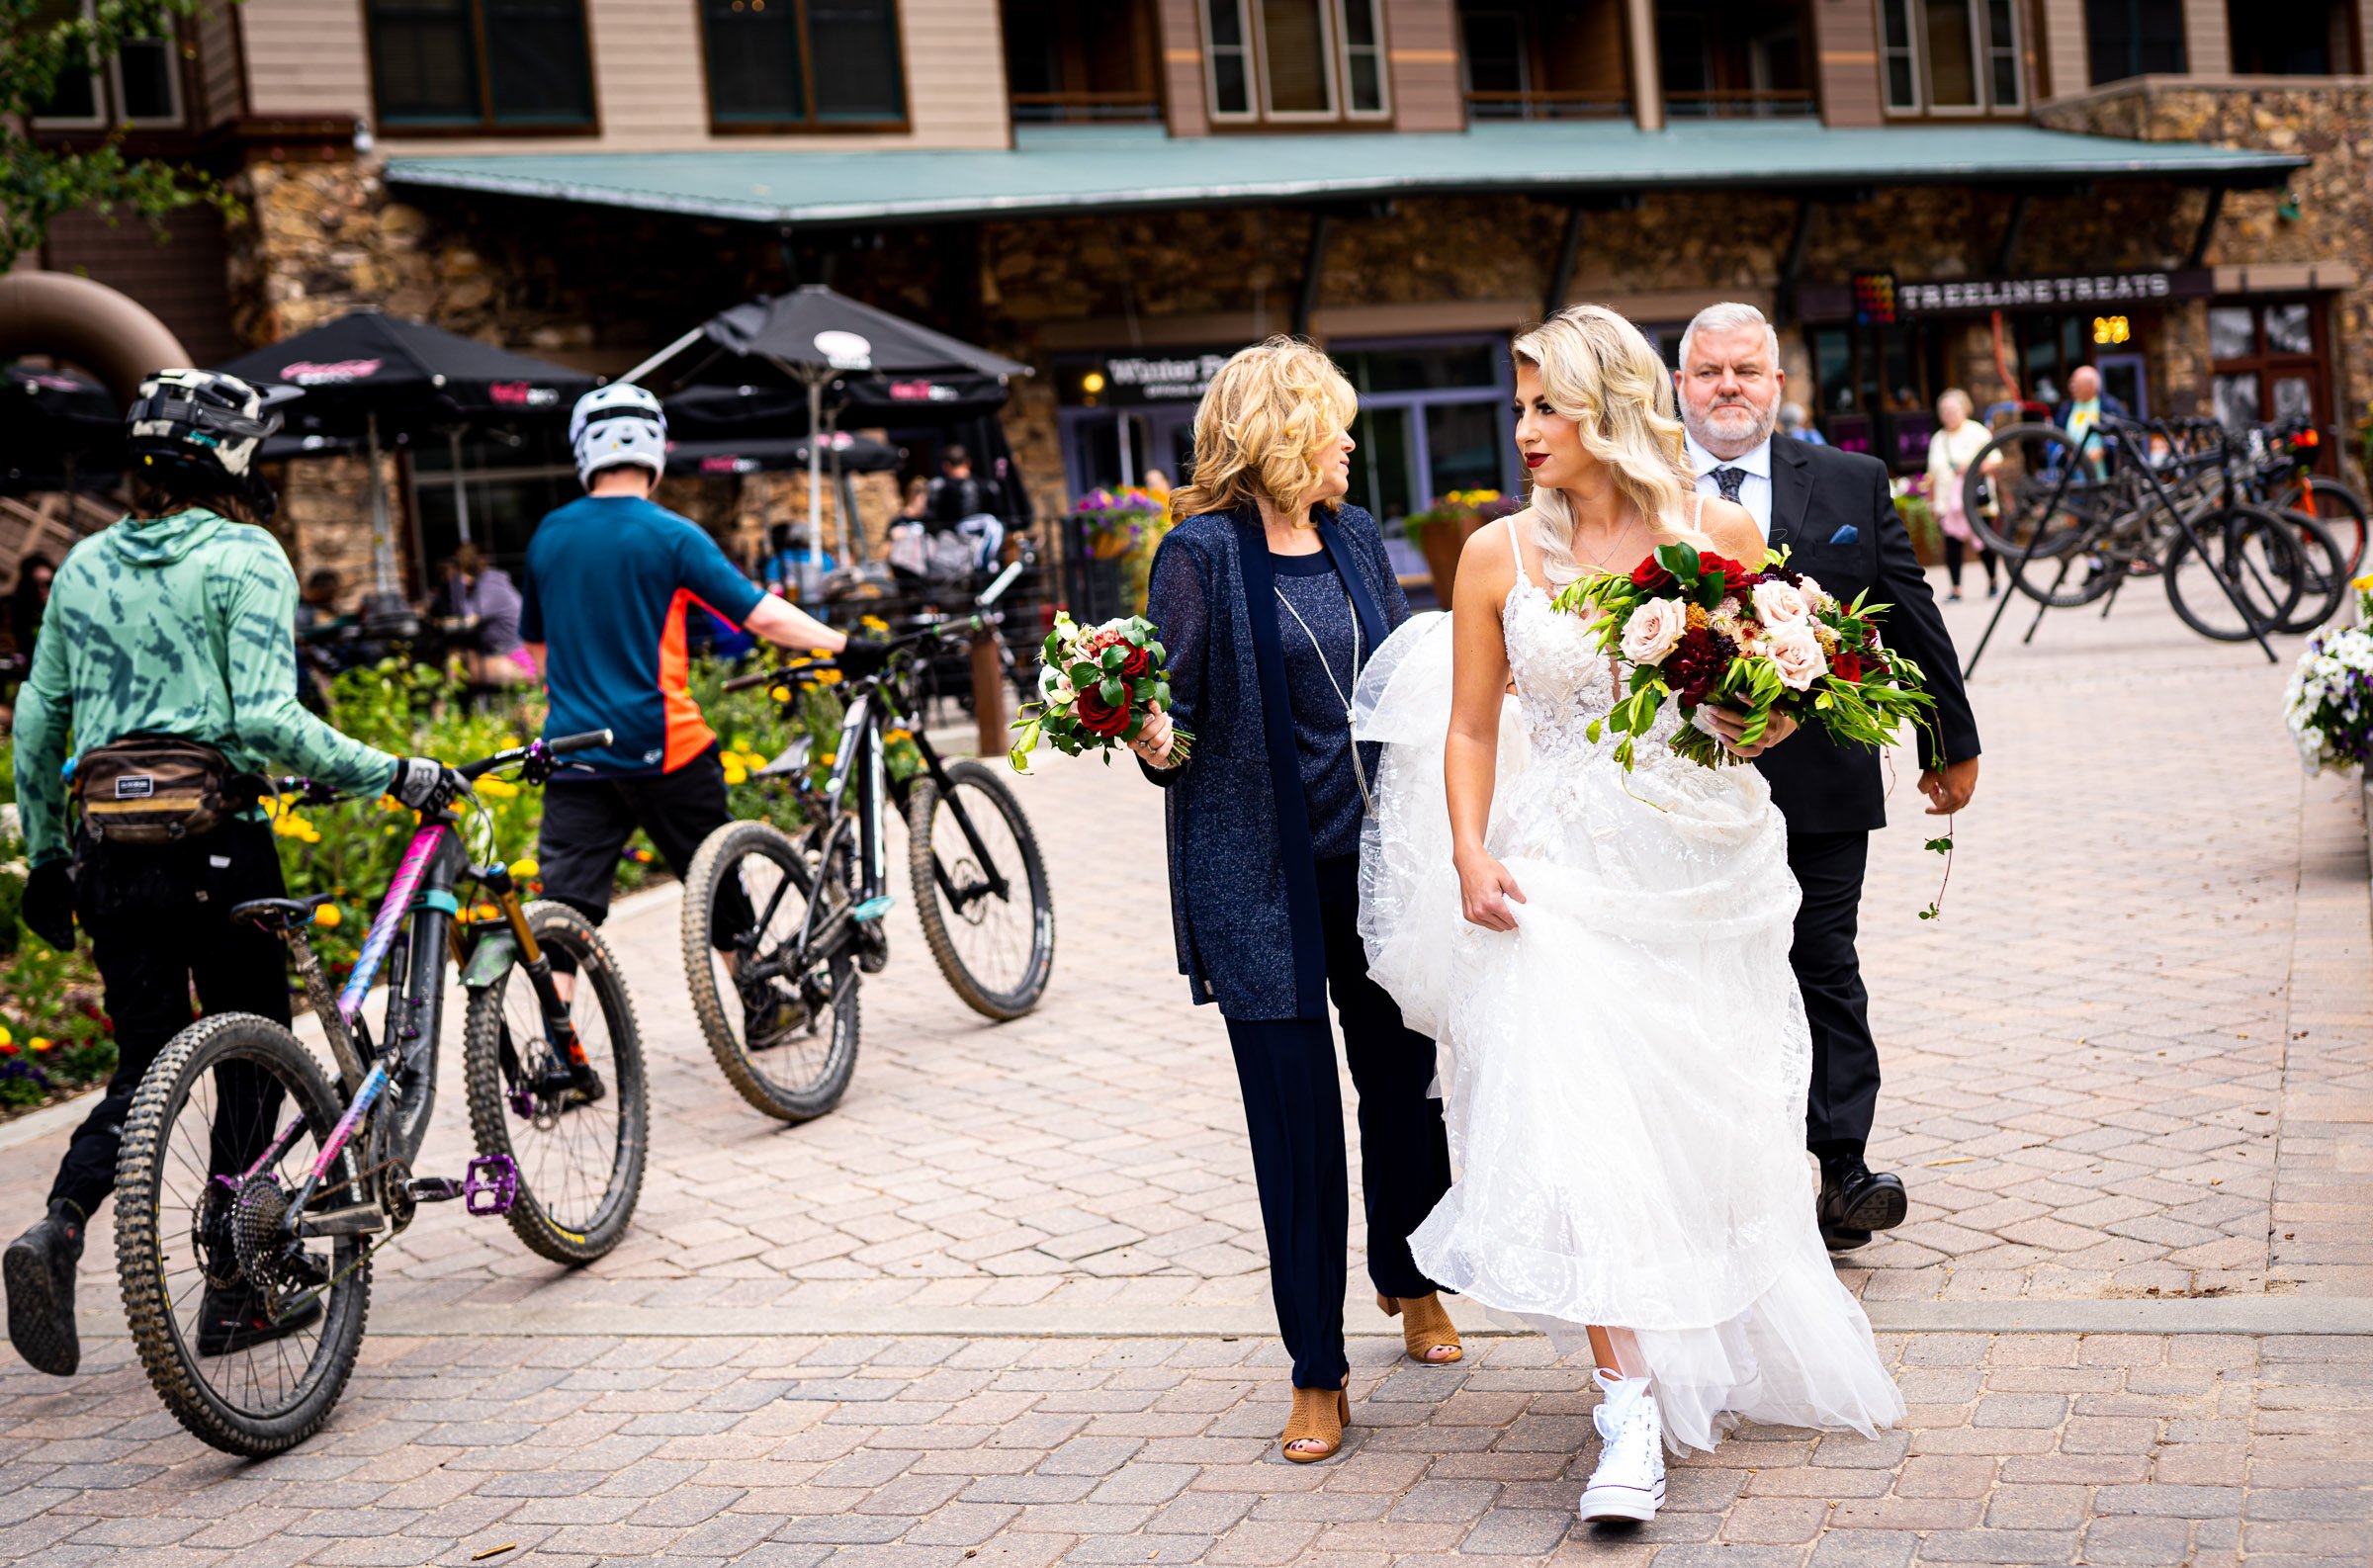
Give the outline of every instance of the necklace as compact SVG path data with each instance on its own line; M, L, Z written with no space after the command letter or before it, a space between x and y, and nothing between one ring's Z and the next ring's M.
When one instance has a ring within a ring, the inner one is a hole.
M1578 554L1586 556L1593 566L1607 570L1610 564L1609 559L1637 526L1639 519L1635 514L1627 518L1622 529L1614 536L1606 555L1580 550L1579 545L1579 529L1576 530L1575 541Z

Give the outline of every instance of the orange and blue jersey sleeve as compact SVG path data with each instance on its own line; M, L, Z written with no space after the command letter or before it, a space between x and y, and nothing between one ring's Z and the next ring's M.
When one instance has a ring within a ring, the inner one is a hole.
M681 530L677 564L679 586L738 628L743 627L764 596L763 590L750 582L731 562L713 539L695 526Z

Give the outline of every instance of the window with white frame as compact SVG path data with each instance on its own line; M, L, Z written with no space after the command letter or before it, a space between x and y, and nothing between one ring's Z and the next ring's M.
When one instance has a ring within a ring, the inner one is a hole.
M2023 106L2017 0L1880 0L1881 63L1888 111L1897 114L1972 115L2017 110Z
M36 122L44 128L178 126L182 121L177 50L172 37L127 40L113 58L93 62L93 70L62 72L50 99L36 113ZM42 28L78 17L91 18L95 0L36 0L33 24Z
M1380 119L1389 114L1385 50L1379 0L1203 0L1209 109L1218 121Z

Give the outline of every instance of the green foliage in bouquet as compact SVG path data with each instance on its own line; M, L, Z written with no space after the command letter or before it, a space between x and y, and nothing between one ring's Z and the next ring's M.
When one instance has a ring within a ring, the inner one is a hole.
M1028 755L1043 740L1067 756L1101 750L1108 766L1113 745L1136 740L1156 707L1167 710L1172 698L1165 665L1166 652L1151 623L1141 616L1118 619L1087 629L1060 613L1042 645L1038 702L1023 705L1011 727L1016 733L1009 757L1016 771L1026 773ZM1173 761L1185 760L1191 737L1173 730Z

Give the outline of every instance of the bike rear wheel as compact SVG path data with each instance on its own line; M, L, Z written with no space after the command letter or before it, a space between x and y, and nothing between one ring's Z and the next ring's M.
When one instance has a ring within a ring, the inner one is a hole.
M2353 577L2359 572L2367 549L2369 532L2373 532L2373 519L2364 500L2341 481L2312 474L2277 490L2271 504L2276 510L2302 512L2318 520L2330 532L2347 557L2344 576Z
M511 1229L532 1252L560 1263L582 1263L605 1255L624 1236L638 1200L650 1139L644 1065L635 1010L613 954L581 914L555 902L536 902L523 912L540 950L572 960L575 974L568 1014L583 1059L579 1073L552 1047L535 990L521 958L469 1000L464 1035L466 1088L474 1137L481 1155L508 1155L516 1167L520 1188L507 1216Z
M2307 584L2307 557L2297 528L2263 507L2239 505L2194 521L2189 535L2179 531L2173 538L2163 566L2168 596L2175 613L2196 632L2215 641L2241 642L2280 630L2297 607ZM2207 553L2193 549L2195 536Z
M2302 592L2298 604L2276 629L2283 632L2303 634L2315 631L2338 615L2349 591L2351 568L2346 546L2333 529L2318 517L2296 511L2283 511L2278 515L2297 532L2302 554Z
M801 844L766 823L738 821L713 832L696 853L685 879L680 928L688 990L705 1037L725 1077L751 1106L789 1123L811 1119L833 1110L849 1085L858 1049L857 944L868 936L850 916L845 847L835 850L832 866L814 868ZM785 954L802 930L812 894L825 904L818 912L819 928L838 927L794 970L785 968ZM747 900L752 923L746 929L733 929L732 889Z
M251 1457L280 1453L308 1437L328 1419L354 1367L367 1315L370 1278L366 1237L290 1243L280 1223L294 1189L314 1167L343 1107L311 1056L286 1027L254 1014L227 1013L201 1019L170 1042L144 1076L126 1120L118 1163L117 1268L130 1326L149 1379L169 1411L193 1435L219 1449ZM329 1165L307 1207L311 1215L369 1202L357 1135ZM259 1164L277 1134L297 1121L303 1126L276 1160Z
M909 805L910 867L917 910L929 950L948 983L967 1006L993 1019L1013 1019L1031 1010L1043 996L1051 971L1054 937L1051 898L1041 855L1025 815L1008 783L980 761L966 760L948 765L946 792L927 773L916 777Z
M2116 516L2115 484L2094 470L2092 456L2100 451L2097 439L2079 459L2077 441L2061 427L2043 422L2010 425L1996 434L1964 472L1964 510L1972 530L1984 545L2005 557L2015 570L2019 562L2053 557L2071 546L2088 528Z

